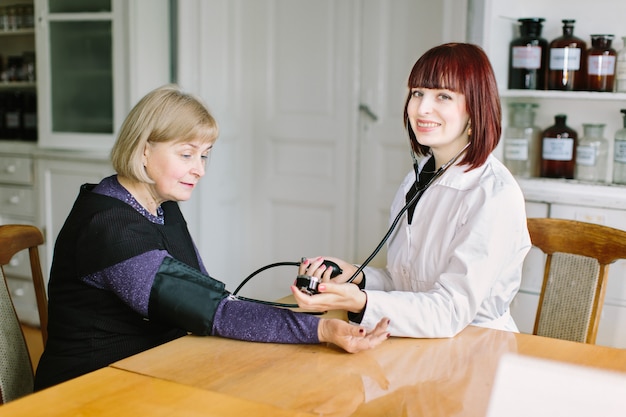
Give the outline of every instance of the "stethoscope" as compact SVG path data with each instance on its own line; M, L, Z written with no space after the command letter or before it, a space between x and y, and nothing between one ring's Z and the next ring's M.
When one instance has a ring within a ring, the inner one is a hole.
M395 229L402 216L412 205L417 203L426 190L450 168L461 156L469 146L471 142L468 142L455 156L437 170L428 182L417 190L415 194L404 206L396 216L384 236L376 247L368 257L357 269L353 274L346 282L349 283L353 282L363 270L379 252L385 244ZM237 295L243 286L255 276L268 269L280 266L299 266L302 262L279 262L263 266L246 277L235 290L230 297L242 300L278 307L295 308L299 308L298 304L292 304L267 301L249 298ZM417 184L419 175L418 170L418 161L411 146L411 153ZM410 128L408 120L407 121L407 129Z

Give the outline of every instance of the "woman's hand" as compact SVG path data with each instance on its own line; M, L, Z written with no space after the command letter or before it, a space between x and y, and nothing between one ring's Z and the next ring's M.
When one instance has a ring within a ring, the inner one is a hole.
M389 323L389 319L383 318L378 323L375 328L369 331L360 326L352 325L340 319L320 319L318 327L318 337L321 343L331 343L336 345L351 353L355 353L364 350L371 349L379 345L391 335L387 330Z
M323 263L324 260L328 260L333 262L339 266L342 270L342 274L332 278L333 282L338 283L343 283L349 280L357 269L355 266L341 259L332 257L318 257L305 259L301 262L298 271L298 275L305 275L314 276L320 278L321 282L329 282L331 279L332 269L326 267ZM352 282L356 284L360 283L364 273L360 273Z
M322 282L317 286L318 294L311 295L303 293L295 286L291 286L292 292L296 301L300 307L308 311L314 311L323 312L331 310L344 310L356 313L362 311L365 307L367 299L366 293L360 290L356 285L349 283L338 284L333 282Z

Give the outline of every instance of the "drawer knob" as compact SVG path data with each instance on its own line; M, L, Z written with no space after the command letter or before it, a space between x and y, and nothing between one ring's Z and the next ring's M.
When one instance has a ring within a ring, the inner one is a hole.
M9 204L16 205L17 205L20 203L20 199L19 195L12 195L8 200Z
M11 165L6 166L5 171L7 173L12 174L16 172L16 165L13 164Z
M17 297L21 297L25 296L25 290L22 288L18 288L13 291L13 295Z

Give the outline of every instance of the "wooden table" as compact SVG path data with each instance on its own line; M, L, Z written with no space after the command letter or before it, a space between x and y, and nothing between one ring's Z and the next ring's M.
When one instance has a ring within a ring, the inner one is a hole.
M39 416L53 417L80 416L130 417L143 416L213 416L218 417L229 416L236 417L263 416L271 417L312 416L308 414L285 410L263 403L256 403L243 399L138 374L108 367L0 406L0 413L3 417L22 416L32 417Z
M242 342L214 337L187 336L113 364L115 368L199 388L211 393L218 393L256 403L262 403L282 409L327 416L389 416L412 415L447 416L485 416L499 358L509 352L626 372L626 350L577 343L541 337L480 328L471 326L452 339L413 339L391 338L376 349L355 354L347 354L332 346L318 345L283 345Z

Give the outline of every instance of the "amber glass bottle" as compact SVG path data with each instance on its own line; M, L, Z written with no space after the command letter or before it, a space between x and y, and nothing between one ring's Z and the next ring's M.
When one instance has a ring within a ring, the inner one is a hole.
M574 179L576 160L576 150L578 137L577 132L566 125L566 115L562 114L555 115L555 124L544 131L542 137L542 150L541 167L540 171L542 177Z
M592 45L587 54L587 89L591 91L612 92L614 86L616 59L617 52L611 46L614 35L591 35L591 41Z
M544 18L523 18L517 20L521 23L520 28L520 37L512 40L510 44L509 63L509 70L508 89L519 89L542 90L546 88L546 72L548 53L548 43L545 39L541 38L541 34Z
M570 91L575 90L579 91L585 89L586 63L586 56L587 48L586 43L581 39L573 36L575 20L567 19L562 20L563 26L563 35L555 39L549 44L549 50L548 90L565 90Z

